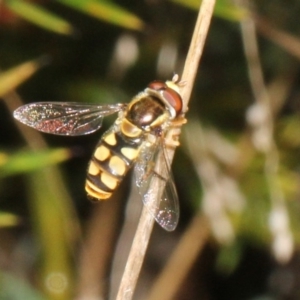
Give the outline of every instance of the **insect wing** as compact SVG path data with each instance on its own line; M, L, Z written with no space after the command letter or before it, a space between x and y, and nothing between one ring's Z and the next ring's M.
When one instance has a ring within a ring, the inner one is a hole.
M137 160L134 171L136 183L144 204L155 219L157 223L167 231L173 231L177 226L179 218L179 204L175 184L170 170L170 166L165 147L164 146L162 137L157 142L150 145L145 142L145 144L142 148L138 159Z
M102 124L103 117L117 112L123 109L125 105L123 104L104 105L86 104L67 102L40 102L38 103L32 103L20 107L14 111L14 117L19 121L42 132L60 135L67 135L74 136L92 133L100 128Z

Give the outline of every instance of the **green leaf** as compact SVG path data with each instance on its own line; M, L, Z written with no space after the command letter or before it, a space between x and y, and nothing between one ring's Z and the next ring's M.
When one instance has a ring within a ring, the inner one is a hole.
M0 153L0 177L10 176L17 174L30 172L44 167L62 162L70 158L70 150L63 148L58 149L50 150L43 150L36 152L26 151L22 151L12 155L7 155L3 153Z
M19 217L13 214L4 212L0 212L0 228L3 227L7 227L14 226L18 224L20 220Z
M130 29L139 30L143 30L144 24L142 20L133 14L124 9L110 1L104 1L88 0L84 1L80 0L56 0L64 4L78 10L82 12L106 22Z
M20 0L6 0L6 4L9 9L24 19L38 26L53 32L61 34L72 34L74 31L72 27L68 22L52 13L33 3Z
M243 8L233 4L231 1L225 0L218 0L215 5L214 14L219 17L226 19L230 21L240 21L247 17L249 13L246 8ZM201 1L197 0L169 0L173 2L194 10L199 10Z
M21 64L16 67L10 69L10 70L0 73L0 97L4 95L14 89L29 78L44 64L45 64L46 61L43 56L41 59L32 60Z
M75 250L75 242L77 241L79 230L78 220L73 207L73 203L67 191L62 177L55 167L51 166L50 167L31 173L27 176L29 187L29 207L37 240L41 247L40 250L42 259L39 264L39 268L37 271L37 275L40 287L47 299L56 300L72 299L74 295L73 271L72 265L73 259L73 254Z

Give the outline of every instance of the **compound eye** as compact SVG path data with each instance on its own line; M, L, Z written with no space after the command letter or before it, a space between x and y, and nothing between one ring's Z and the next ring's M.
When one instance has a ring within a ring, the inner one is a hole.
M166 82L160 81L156 80L158 81L152 81L148 86L148 88L150 88L157 91L163 89L164 89L168 86L164 83Z
M178 116L182 111L182 99L180 95L177 92L170 88L166 88L162 93L164 97L168 102L175 110L176 112L176 116Z

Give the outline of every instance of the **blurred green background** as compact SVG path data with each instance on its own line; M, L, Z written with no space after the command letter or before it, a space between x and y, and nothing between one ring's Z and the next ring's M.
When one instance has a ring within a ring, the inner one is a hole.
M200 1L191 0L155 1L115 1L77 0L39 1L3 0L0 4L0 284L0 299L114 299L141 208L141 201L134 196L130 174L124 181L111 200L95 205L87 201L84 186L87 164L102 133L113 123L115 116L106 118L100 132L80 137L65 137L42 134L15 122L12 111L22 104L41 101L65 101L95 103L110 103L127 102L153 79L169 80L175 72L181 74L195 24ZM149 247L134 299L152 299L263 300L300 299L299 212L300 121L299 76L300 43L299 1L240 1L218 0L187 113L188 124L184 127L172 167L181 205L180 224L174 233L166 233L156 225ZM180 253L171 262L176 271L170 274L167 261L173 253ZM173 289L171 297L164 294L167 285ZM158 284L163 275L165 284Z

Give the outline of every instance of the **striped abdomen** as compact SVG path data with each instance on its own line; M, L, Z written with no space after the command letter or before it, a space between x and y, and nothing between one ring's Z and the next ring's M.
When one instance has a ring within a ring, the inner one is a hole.
M138 155L142 141L139 139L132 139L124 135L121 130L115 130L114 126L104 134L98 144L88 167L87 177L85 189L89 196L97 200L104 200L109 198L112 194L135 161Z

